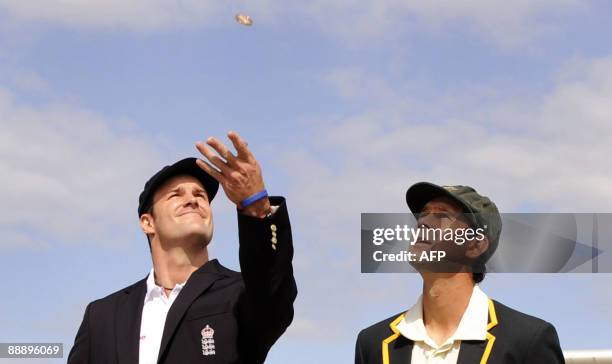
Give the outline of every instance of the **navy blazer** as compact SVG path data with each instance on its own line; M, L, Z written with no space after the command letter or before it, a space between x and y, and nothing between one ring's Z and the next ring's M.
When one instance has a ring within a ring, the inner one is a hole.
M283 197L272 197L271 203L280 207L271 217L260 219L238 213L239 237L240 244L239 251L241 273L227 269L216 260L210 260L192 274L170 308L165 323L158 359L159 363L263 363L270 348L292 322L294 312L293 305L297 292L292 266L293 249L291 230L286 206ZM95 363L138 363L140 328L146 288L146 278L104 298L91 302L87 307L73 347L68 358L68 364ZM208 327L215 331L204 341L204 329ZM204 356L206 345L214 344L214 355L211 350ZM271 243L275 233L276 245Z

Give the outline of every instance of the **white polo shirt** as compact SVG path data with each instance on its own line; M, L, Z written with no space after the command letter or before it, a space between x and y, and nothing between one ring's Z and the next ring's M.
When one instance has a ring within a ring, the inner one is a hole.
M186 283L176 284L169 296L166 296L162 287L156 285L154 278L154 269L152 269L146 281L147 287L142 314L139 345L139 364L156 364L159 353L166 317L172 304Z
M488 312L489 300L486 294L476 285L473 290L469 303L454 334L441 345L437 345L434 340L430 338L424 325L422 310L422 295L418 300L414 306L407 312L397 326L398 331L405 337L414 341L411 360L411 364L456 364L460 350L461 340L486 340L488 317Z

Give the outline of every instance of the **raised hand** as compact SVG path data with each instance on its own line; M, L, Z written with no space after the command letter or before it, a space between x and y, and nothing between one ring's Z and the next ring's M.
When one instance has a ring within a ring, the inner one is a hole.
M210 136L205 143L201 142L196 143L196 147L209 162L199 159L197 161L198 166L208 173L219 182L228 198L241 209L240 202L249 197L265 189L261 168L254 156L248 148L246 143L236 132L230 131L227 135L238 154L234 155L220 140ZM263 217L270 212L270 200L266 197L246 207L241 211L253 216Z

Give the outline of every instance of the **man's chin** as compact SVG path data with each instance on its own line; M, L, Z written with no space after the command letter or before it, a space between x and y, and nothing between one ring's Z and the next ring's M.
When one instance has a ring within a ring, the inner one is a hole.
M208 246L208 245L212 239L212 233L206 232L196 232L192 234L187 238L193 241L203 245L204 246Z
M189 230L176 234L173 240L179 243L179 245L200 245L204 247L208 245L212 239L212 231L205 229L198 228Z

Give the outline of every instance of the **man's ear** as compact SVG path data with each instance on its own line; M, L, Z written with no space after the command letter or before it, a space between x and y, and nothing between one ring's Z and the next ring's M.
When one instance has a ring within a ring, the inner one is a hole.
M147 213L144 214L140 216L140 224L141 228L146 235L152 234L155 233L154 224L154 220L151 214Z
M489 242L488 237L484 236L483 239L474 239L468 242L467 246L466 255L467 258L474 260L476 259L486 252L489 248Z

